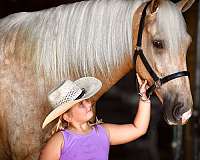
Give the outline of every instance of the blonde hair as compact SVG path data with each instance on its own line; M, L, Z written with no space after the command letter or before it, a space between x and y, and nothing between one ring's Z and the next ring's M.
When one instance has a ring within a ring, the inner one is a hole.
M64 130L68 128L69 124L69 122L68 122L63 119L63 115L61 115L58 120L58 121L52 129L51 131L51 135L53 135L58 132Z
M62 131L68 128L69 126L69 122L67 122L67 121L63 119L63 115L61 115L58 120L58 121L52 129L51 132L51 136L52 136L56 133L60 131ZM99 119L96 117L94 122L90 120L89 122L88 122L90 126L94 126L100 124L104 123L103 122L102 119Z

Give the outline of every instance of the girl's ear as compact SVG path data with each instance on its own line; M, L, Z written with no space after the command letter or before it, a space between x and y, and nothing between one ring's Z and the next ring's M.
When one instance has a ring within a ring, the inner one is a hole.
M63 114L63 119L68 122L69 122L71 121L71 117L69 113L68 112Z

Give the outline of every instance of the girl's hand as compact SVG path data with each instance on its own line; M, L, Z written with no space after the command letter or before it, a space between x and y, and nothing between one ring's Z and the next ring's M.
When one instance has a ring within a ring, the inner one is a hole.
M140 99L143 101L150 101L149 98L151 97L147 97L146 92L147 88L148 90L147 80L143 81L142 80L138 74L137 72L136 74L139 85L139 93L138 94L140 95Z

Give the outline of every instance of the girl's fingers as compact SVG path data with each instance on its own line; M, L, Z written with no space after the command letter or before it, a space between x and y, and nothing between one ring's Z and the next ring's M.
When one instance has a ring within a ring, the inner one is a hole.
M139 75L138 74L137 72L136 75L139 85L140 87L142 85L142 81Z
M140 91L142 92L147 91L145 90L149 88L147 82L148 84L147 80L145 80L143 81L140 77L138 73L136 73L137 78L139 85Z
M148 88L147 81L146 79L144 82L140 87L140 92L146 92L147 88Z
M143 84L142 84L140 88L142 89L146 89L147 80L145 80Z
M144 88L147 84L147 80L145 80L144 84Z

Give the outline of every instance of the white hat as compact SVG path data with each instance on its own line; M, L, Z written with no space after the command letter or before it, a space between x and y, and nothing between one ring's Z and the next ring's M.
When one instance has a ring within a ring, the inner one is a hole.
M48 124L61 115L71 108L74 105L85 99L87 99L93 96L101 89L102 85L101 81L93 77L83 77L75 81L67 80L64 81L48 93L48 100L51 105L54 109L54 110L49 113L45 119L43 123L42 128L43 128Z

